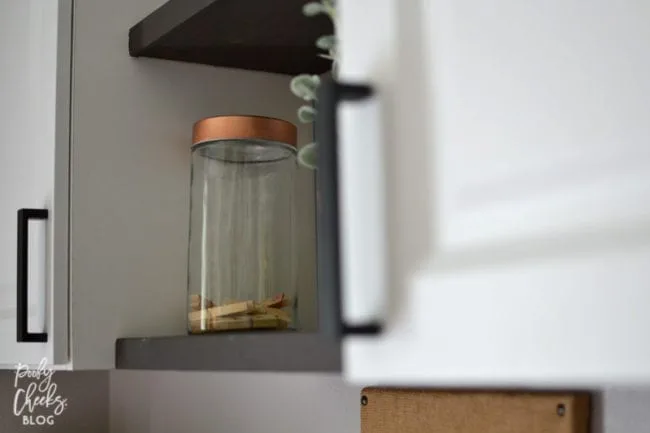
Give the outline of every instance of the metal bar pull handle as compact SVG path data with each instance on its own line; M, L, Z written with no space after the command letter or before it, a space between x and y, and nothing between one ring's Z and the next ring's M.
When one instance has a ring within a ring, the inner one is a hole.
M350 170L350 150L377 149L377 144L365 127L374 128L380 125L342 125L338 120L339 104L347 102L369 114L361 105L370 102L376 103L374 89L367 85L347 84L328 79L321 84L316 132L318 146L318 169L317 173L319 204L317 223L318 227L318 268L319 328L322 333L340 337L346 335L373 335L381 332L385 297L384 260L385 251L383 231L383 185L377 180L381 177L379 159L360 162L365 171L354 172ZM363 137L355 144L359 149L344 148L339 136L342 129L346 129L347 138L354 135L344 127L357 127L357 132L363 132ZM359 225L361 217L366 225L362 231L355 231ZM360 255L360 247L367 248Z
M17 322L17 342L34 342L41 343L49 341L47 333L30 333L28 330L28 267L29 258L28 245L29 220L46 220L48 217L48 210L44 209L19 209L17 216Z

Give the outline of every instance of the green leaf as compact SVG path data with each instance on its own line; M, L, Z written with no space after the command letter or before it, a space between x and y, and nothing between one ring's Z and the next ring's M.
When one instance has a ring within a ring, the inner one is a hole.
M298 116L299 120L303 123L310 123L315 121L317 111L314 107L307 105L302 105L298 110Z
M317 169L317 143L312 142L301 147L298 151L298 156L297 154L299 164L306 168L313 169Z
M292 93L306 101L316 100L317 98L316 92L320 84L320 77L316 75L302 74L295 77L291 80L290 87Z
M316 42L316 46L321 49L325 50L329 50L335 47L336 45L336 39L334 35L325 35L320 37L319 37Z
M327 7L322 4L318 2L309 2L303 6L303 14L306 16L314 16L323 13L327 13Z
M335 1L333 0L321 0L321 3L325 9L325 12L330 18L333 22L336 20L336 12Z

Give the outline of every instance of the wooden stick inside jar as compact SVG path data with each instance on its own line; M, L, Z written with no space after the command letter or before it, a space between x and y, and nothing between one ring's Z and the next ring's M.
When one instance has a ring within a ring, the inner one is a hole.
M195 333L201 333L213 331L224 331L248 329L285 329L292 323L291 313L282 309L291 305L291 299L282 294L261 302L249 301L242 301L193 310L189 314L190 332ZM200 306L202 301L205 305L214 305L210 300L193 297L192 306Z

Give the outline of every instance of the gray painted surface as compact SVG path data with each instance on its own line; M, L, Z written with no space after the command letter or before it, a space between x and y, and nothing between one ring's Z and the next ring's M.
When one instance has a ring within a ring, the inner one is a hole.
M223 373L111 371L111 432L116 433L165 433L188 432L255 433L355 433L359 431L359 387L347 386L339 376L330 374L266 373Z
M253 433L258 431L266 433L353 433L359 431L359 399L360 387L347 385L339 376L332 374L159 372L133 371L116 371L56 372L53 378L58 387L57 393L68 399L69 406L51 427L23 427L20 420L11 413L15 393L13 371L1 371L0 376L0 432L99 433L157 433L212 431L228 433ZM595 395L592 433L650 433L650 390L632 389L611 389Z
M189 142L193 123L202 117L235 113L276 117L295 121L300 100L290 93L288 76L140 58L128 57L128 29L166 0L85 0L75 2L73 110L73 139L71 156L70 261L70 308L71 355L76 369L114 368L115 339L125 337L146 337L185 334L187 327L187 276L190 176L191 171ZM299 301L299 319L306 330L316 329L314 196L313 171L299 170L295 183L298 212L296 219L297 248L300 253L296 276ZM311 142L311 125L299 125L299 143Z
M55 433L109 433L108 403L109 399L109 375L108 371L55 372L51 382L57 385L56 393L67 400L67 408L58 416L54 418L54 424L50 426L23 426L21 417L16 417L13 413L13 404L16 391L14 384L15 371L0 371L0 432L5 433L23 432L36 433L40 432ZM51 411L35 409L34 415L50 415ZM21 378L18 386L24 388L29 384L28 378Z
M646 433L650 432L650 390L644 389L611 389L597 395L594 402L593 426L592 433Z
M355 433L359 431L359 399L360 387L347 385L338 375L315 374L243 373L156 372L118 371L111 373L111 433L159 433L212 431L228 433ZM611 389L594 395L594 407L592 433L650 433L650 390Z
M167 337L118 339L116 345L116 367L122 369L229 371L238 371L339 372L341 368L341 343L333 338L327 339L316 333L289 332L237 333L217 333L213 334Z

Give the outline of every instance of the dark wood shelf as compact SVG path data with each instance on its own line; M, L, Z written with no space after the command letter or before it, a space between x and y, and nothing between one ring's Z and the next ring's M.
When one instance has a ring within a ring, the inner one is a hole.
M129 54L135 57L145 57L288 74L310 73L319 74L329 70L330 62L317 56L320 51L313 45L319 36L333 33L332 24L326 16L306 17L302 14L302 6L307 0L170 0L130 29L129 36Z
M147 338L130 338L118 339L116 345L116 369L218 371L335 372L341 372L341 357L340 342L334 339L327 339L317 334L294 332L270 332L250 333L246 332Z

